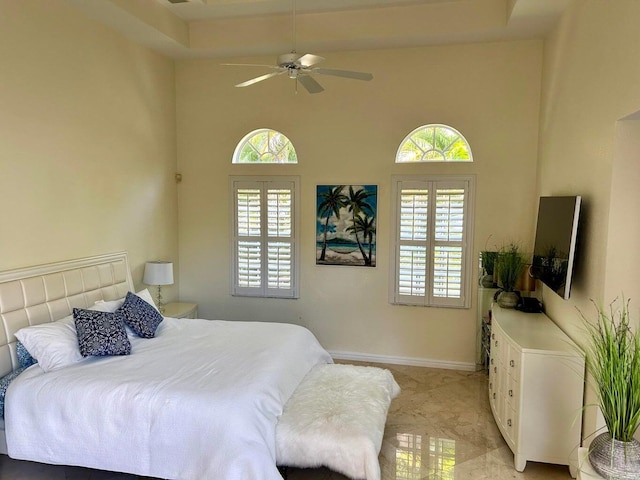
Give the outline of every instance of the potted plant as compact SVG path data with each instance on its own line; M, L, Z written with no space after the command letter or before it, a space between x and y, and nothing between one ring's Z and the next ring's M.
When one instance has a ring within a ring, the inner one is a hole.
M483 274L480 280L480 285L486 288L490 288L495 286L494 277L494 271L495 263L499 252L493 251L486 251L481 251L481 263Z
M589 454L589 460L595 470L606 479L613 478L623 480L640 478L640 442L634 439L634 435L640 424L640 332L631 330L629 323L629 303L623 301L621 309L615 308L615 301L610 307L610 314L597 307L597 321L592 323L585 320L587 331L586 361L587 369L593 380L600 408L606 424L608 431L600 434L592 441Z
M515 290L516 283L524 268L525 264L525 260L518 245L513 242L508 245L501 248L497 255L495 266L497 272L498 286L502 289L497 298L497 303L504 308L514 308L519 301L519 297Z

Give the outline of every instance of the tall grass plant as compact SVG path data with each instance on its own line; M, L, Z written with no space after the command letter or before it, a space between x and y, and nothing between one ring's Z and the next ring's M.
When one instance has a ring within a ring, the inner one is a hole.
M497 271L498 284L505 292L514 292L517 281L525 266L525 260L519 246L515 243L511 243L501 248L497 255L495 262L495 267Z
M610 434L613 439L625 442L631 441L640 423L640 332L630 329L629 302L623 300L621 308L616 307L616 301L611 304L608 312L596 305L597 322L590 322L585 318L588 334L586 353L586 361L587 369L594 381L601 411Z

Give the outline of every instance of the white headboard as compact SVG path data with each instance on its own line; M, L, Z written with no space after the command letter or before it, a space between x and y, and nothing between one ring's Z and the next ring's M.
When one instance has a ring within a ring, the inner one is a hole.
M128 291L134 291L126 252L122 252L0 272L0 376L5 375L18 367L15 332L24 327L58 320L71 314L73 308L88 308L98 300L113 300L124 297Z

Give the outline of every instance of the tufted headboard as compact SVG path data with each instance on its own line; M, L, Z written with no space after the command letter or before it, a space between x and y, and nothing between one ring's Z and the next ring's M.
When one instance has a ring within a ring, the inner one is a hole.
M134 291L126 252L121 252L0 272L0 377L5 375L18 367L15 332L24 327L58 320L71 314L73 308L88 308L98 300L113 300L124 297L128 291Z

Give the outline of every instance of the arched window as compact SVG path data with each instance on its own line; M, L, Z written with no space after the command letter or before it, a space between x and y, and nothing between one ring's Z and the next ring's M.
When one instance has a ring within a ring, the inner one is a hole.
M284 163L293 164L297 163L297 157L296 152L292 144L288 138L280 132L270 129L265 128L253 131L248 134L240 141L235 150L232 162L235 164L240 164L257 163L261 164L268 163Z
M468 143L461 133L449 126L438 124L432 124L419 127L410 133L401 143L396 155L395 163L434 162L473 162L471 150Z

